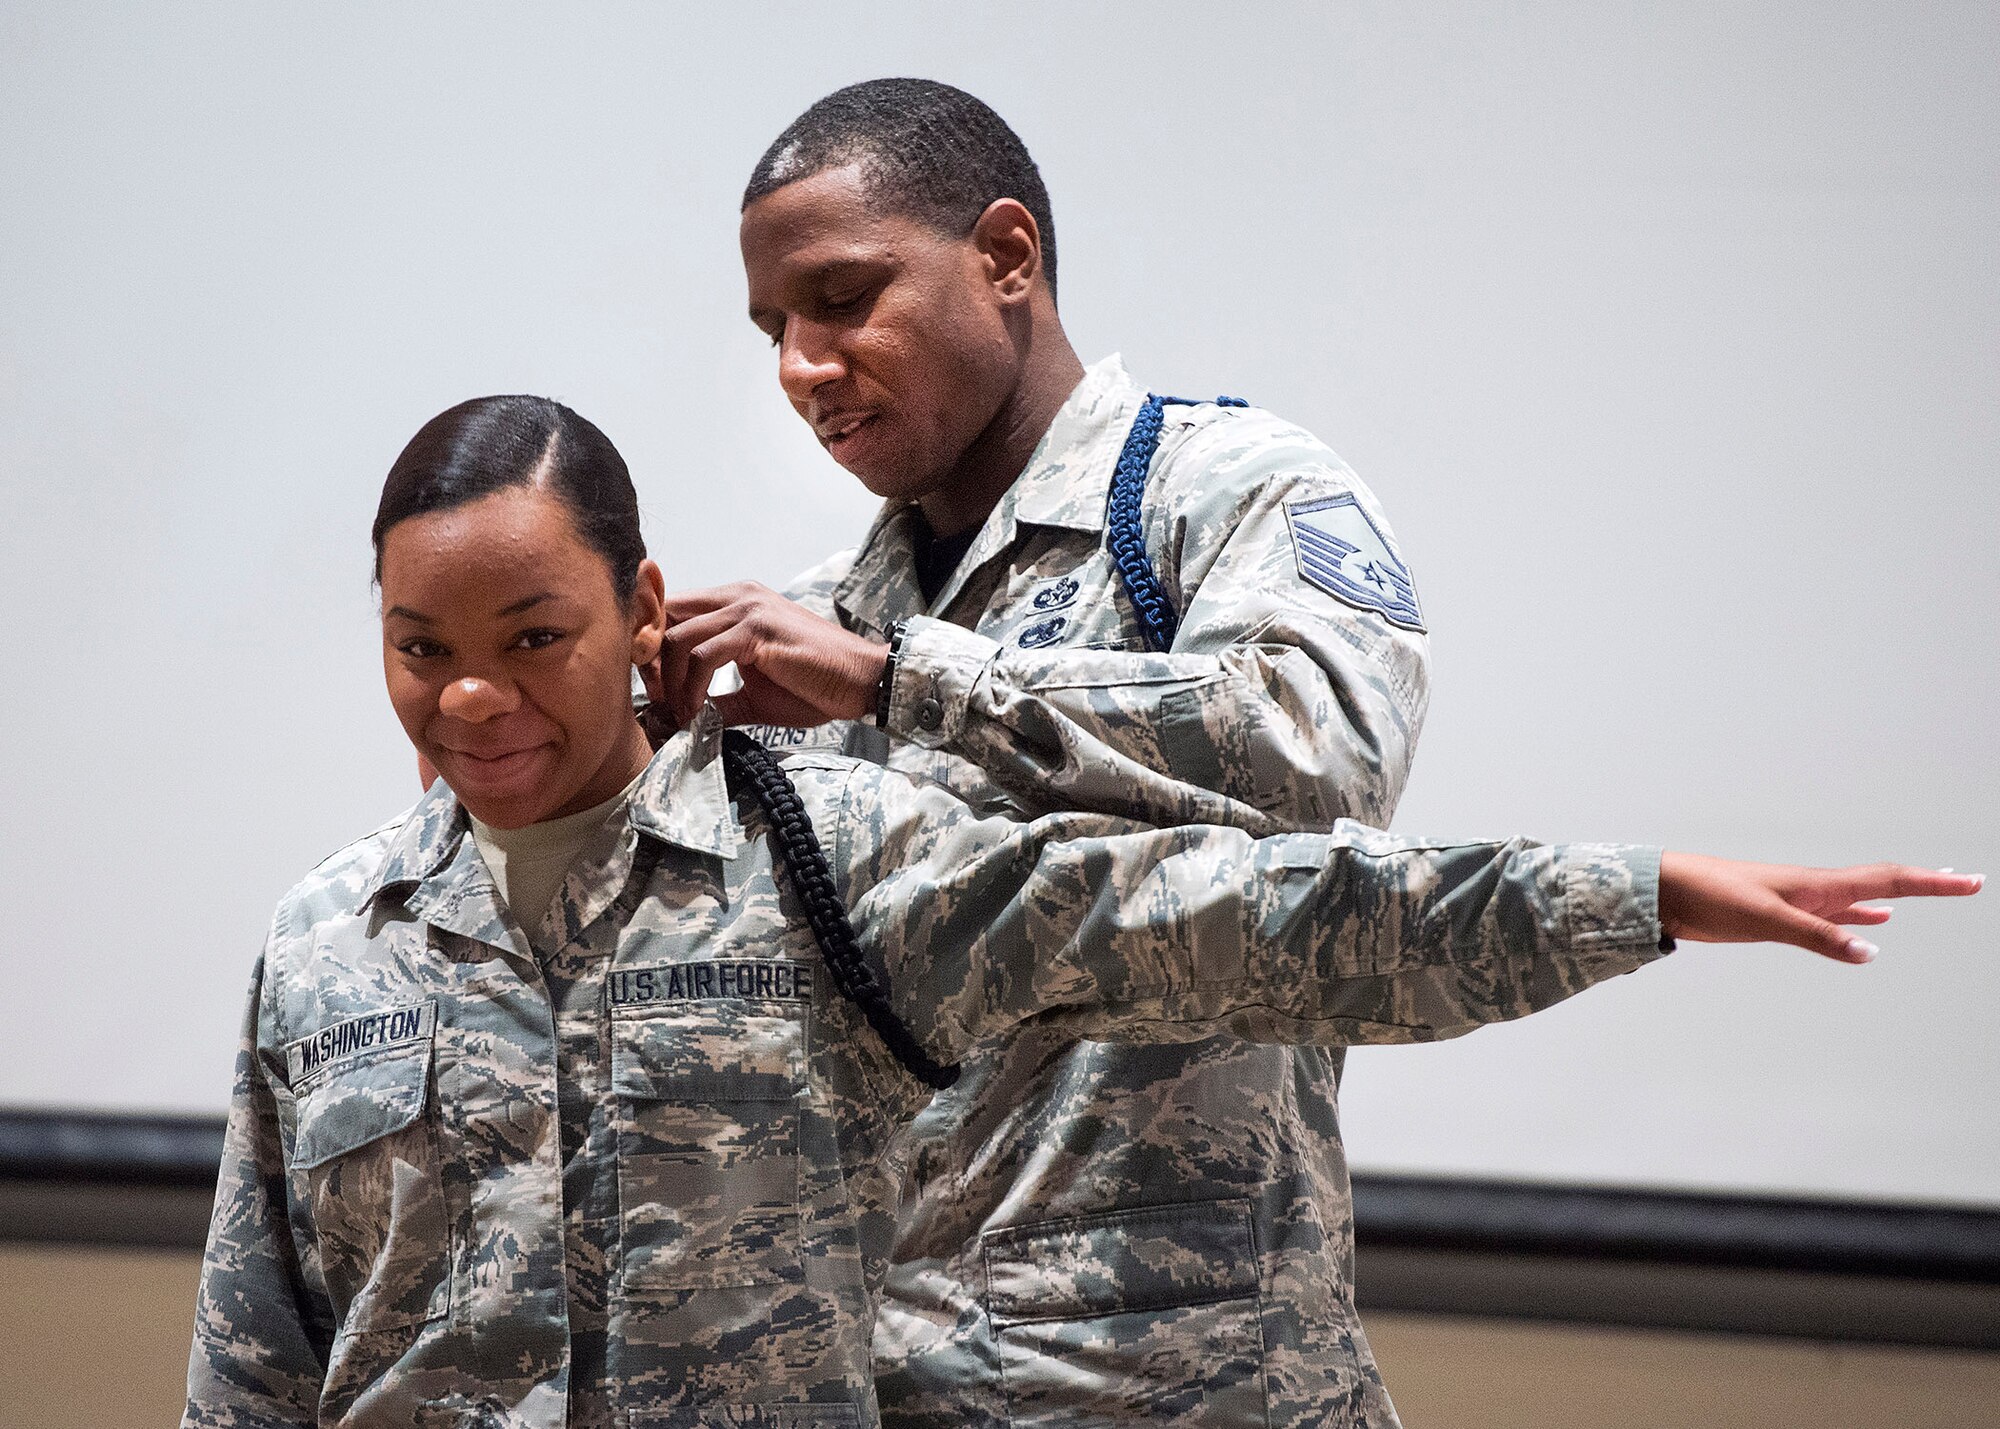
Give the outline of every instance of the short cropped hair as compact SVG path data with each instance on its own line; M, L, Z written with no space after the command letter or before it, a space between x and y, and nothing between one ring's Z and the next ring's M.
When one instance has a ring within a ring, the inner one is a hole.
M1014 198L1030 211L1040 230L1043 269L1053 296L1057 270L1055 234L1047 191L1036 165L1017 134L986 103L950 85L918 78L883 78L850 85L818 100L783 131L758 161L743 195L742 208L788 184L859 161L870 196L892 212L921 221L950 237L965 237L988 206L1000 198Z

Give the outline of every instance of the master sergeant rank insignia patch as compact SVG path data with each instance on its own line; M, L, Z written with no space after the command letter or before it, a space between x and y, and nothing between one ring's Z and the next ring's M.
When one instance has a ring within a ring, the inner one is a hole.
M1286 509L1301 578L1311 585L1354 607L1378 613L1397 626L1420 632L1425 631L1411 573L1352 493L1289 504Z

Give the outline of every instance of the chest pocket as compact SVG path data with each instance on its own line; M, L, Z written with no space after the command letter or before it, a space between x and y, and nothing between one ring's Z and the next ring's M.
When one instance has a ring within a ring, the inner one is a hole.
M645 1015L616 1012L612 1020L612 1079L617 1104L622 1283L627 1292L686 1290L797 1282L804 1278L799 1249L799 1100L805 1088L806 1025L802 1015L766 1014L756 1001L716 1003Z
M309 1205L324 1278L336 1314L339 1337L406 1329L447 1315L450 1307L449 1223L443 1192L436 1117L429 1109L435 1013L420 1007L335 1024L331 1033L407 1014L420 1032L395 1046L361 1052L294 1081L298 1120L291 1161L294 1193Z

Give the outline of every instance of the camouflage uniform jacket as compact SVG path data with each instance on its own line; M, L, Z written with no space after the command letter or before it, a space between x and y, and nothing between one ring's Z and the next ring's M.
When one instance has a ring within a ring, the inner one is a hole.
M1091 368L934 603L917 586L906 506L888 506L860 546L801 578L792 593L810 606L878 639L909 618L892 683L889 766L938 779L983 808L1108 810L1163 824L1202 820L1262 831L1325 827L1342 816L1386 826L1405 780L1427 702L1427 647L1413 603L1369 602L1327 575L1311 524L1342 515L1355 542L1392 540L1373 496L1330 450L1299 428L1260 410L1170 405L1143 502L1145 548L1181 619L1172 651L1150 654L1105 546L1106 509L1114 465L1145 394L1112 358ZM1204 1399L1246 1372L1262 1386L1244 1425L1395 1424L1353 1306L1351 1192L1336 1116L1339 1050L1254 1047L1235 1040L1150 1048L1067 1041L1040 1025L978 1051L958 1088L936 1100L908 1138L904 1208L878 1335L879 1387L888 1421L912 1429L1148 1422L1185 1411L1203 1425L1225 1424ZM1179 1244L1189 1265L1172 1289L1128 1298L1112 1287L1085 1309L1059 1293L1007 1310L991 1298L996 1256L1026 1263L1070 1243L1116 1255L1135 1245ZM1207 1249L1246 1205L1259 1253L1254 1262L1213 1256ZM840 731L764 732L768 743L840 740ZM847 733L855 753L879 732Z
M251 996L197 1313L185 1426L284 1425L815 1429L877 1423L868 1346L896 1191L881 1162L893 1129L928 1100L828 981L753 804L730 803L712 723L672 740L576 866L532 942L503 909L454 799L440 784L407 816L331 858L281 901ZM1024 1021L1078 1035L1416 1040L1527 1012L1657 956L1657 854L1607 846L1425 845L1356 827L1260 840L1223 828L1156 831L1093 815L981 820L941 789L833 755L804 755L790 768L869 956L893 987L898 1015L941 1061ZM1178 1296L1178 1283L1263 1254L1246 1199L1218 1206L1202 1241L1132 1235L1109 1261L1086 1227L1032 1259L994 1251L988 1293L1027 1320L1058 1301L1084 1311L1110 1296ZM1267 1124L1246 1104L1218 1133Z

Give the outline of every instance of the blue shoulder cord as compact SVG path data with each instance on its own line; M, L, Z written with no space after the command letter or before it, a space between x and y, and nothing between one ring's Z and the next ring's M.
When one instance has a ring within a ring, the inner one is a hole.
M1134 607L1151 648L1163 652L1170 649L1178 629L1178 616L1146 554L1141 514L1142 498L1161 433L1164 405L1197 405L1199 400L1149 394L1133 423L1114 470L1107 512L1107 545L1125 590ZM1219 396L1214 403L1224 407L1248 407L1247 400Z

